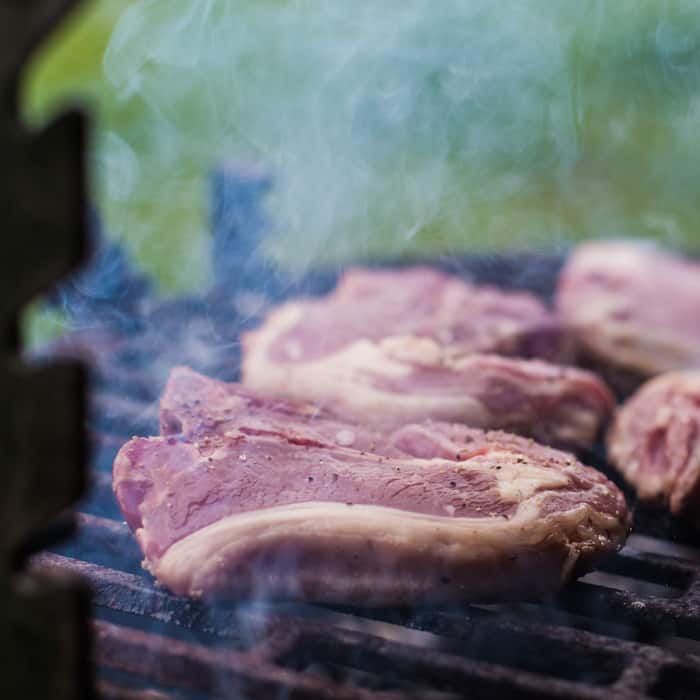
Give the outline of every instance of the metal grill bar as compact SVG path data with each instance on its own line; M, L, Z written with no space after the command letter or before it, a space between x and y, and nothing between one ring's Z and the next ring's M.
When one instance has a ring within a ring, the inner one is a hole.
M252 660L244 654L211 648L171 639L165 645L163 637L96 620L94 624L96 640L96 656L99 663L107 668L172 687L187 689L214 695L223 694L229 697L264 698L274 697L283 692L294 698L314 700L366 700L371 697L377 700L391 700L397 696L390 694L370 694L360 689L334 687L310 675L298 674L265 662L257 656Z
M503 615L487 615L467 609L452 613L441 611L407 612L412 628L427 630L446 640L462 640L466 645L453 645L449 651L420 648L326 623L321 612L320 622L291 614L235 608L213 610L201 603L175 597L155 587L143 577L48 553L36 556L33 566L45 573L70 571L84 576L92 587L98 612L102 609L135 616L134 625L143 624L143 618L150 618L164 626L188 628L230 640L243 656L235 660L253 662L258 674L263 665L292 669L304 670L317 663L355 667L384 676L388 669L399 669L396 680L459 693L468 688L473 697L482 692L489 697L614 698L638 697L653 686L667 667L691 672L700 666L700 656L685 655L657 647L605 637L570 628L520 623ZM166 654L164 668L172 661L171 651L198 648L198 662L212 666L203 677L211 679L221 664L221 656L205 654L202 645L173 646L172 630L167 640L157 635L148 635L149 664L160 666L160 654ZM586 678L586 684L554 677L544 671L555 663L569 664L568 675ZM148 677L149 666L126 666L118 653L107 665ZM538 658L543 667L538 674L517 668L520 660ZM109 626L107 638L125 644L123 633L115 633ZM158 682L168 683L177 679L157 677ZM516 668L504 664L510 654ZM500 646L500 663L494 661ZM521 654L525 648L536 654Z
M619 573L631 579L654 580L672 586L677 582L680 589L677 597L665 598L641 595L582 582L574 584L551 603L554 608L596 618L603 617L610 622L636 627L640 630L651 629L656 634L671 634L700 640L700 605L697 597L700 586L700 564L675 558L644 552L628 552L624 550L601 564L603 570ZM69 556L85 558L92 562L105 565L118 565L120 570L139 574L141 554L131 532L123 523L83 513L78 516L80 526L77 538L62 547L60 551Z
M135 689L127 688L105 680L103 680L98 683L98 693L101 700L178 700L178 696L151 689Z

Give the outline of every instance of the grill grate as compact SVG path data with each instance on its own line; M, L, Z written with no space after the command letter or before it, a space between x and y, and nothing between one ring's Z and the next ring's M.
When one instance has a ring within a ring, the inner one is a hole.
M638 504L627 489L636 517L635 533L626 549L603 563L602 567L555 598L536 604L408 609L363 609L326 606L251 603L217 607L173 596L157 586L140 567L140 551L122 520L111 491L110 468L115 452L130 435L157 433L157 398L169 367L180 362L227 381L236 378L238 332L255 321L255 313L242 313L240 296L255 294L257 314L265 307L264 290L219 291L203 298L143 303L138 323L109 327L87 327L52 349L63 352L90 347L95 357L91 425L95 448L92 487L78 516L77 536L61 547L34 556L33 565L45 573L72 571L87 580L94 594L94 631L98 671L104 696L137 698L284 697L323 699L400 698L538 698L615 699L647 697L672 699L700 697L700 549L693 548L698 534L662 513ZM482 282L503 282L548 296L561 261L560 255L471 259L450 266ZM297 282L292 291L322 291L331 285L335 276L329 272ZM586 457L619 483L598 453ZM280 298L279 285L271 297Z

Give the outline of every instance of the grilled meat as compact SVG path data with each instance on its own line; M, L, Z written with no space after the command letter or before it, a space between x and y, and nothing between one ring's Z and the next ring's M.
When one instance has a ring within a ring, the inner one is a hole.
M301 299L284 304L275 311L271 320L281 332L270 352L272 360L281 364L316 361L340 352L360 339L375 341L391 336L411 336L431 339L455 356L476 352L564 361L571 358L571 341L562 331L554 315L534 296L525 292L510 292L487 286L475 286L459 278L428 267L411 267L403 269L376 269L356 268L345 271L333 293L319 299Z
M545 443L574 448L589 447L614 408L614 400L609 390L594 374L583 370L562 367L539 361L478 354L453 356L429 338L393 337L376 342L361 338L339 351L320 358L290 363L277 361L274 348L285 333L283 311L279 315L273 314L262 327L244 338L243 380L246 385L262 392L316 402L346 419L370 423L387 429L411 422L429 419L457 422L486 429L502 429L533 437Z
M663 503L668 506L673 514L688 518L700 524L700 369L665 373L647 382L622 406L617 415L608 437L608 448L611 461L634 486L642 499Z
M417 423L406 424L391 430L385 430L373 425L342 420L327 409L320 409L314 404L287 400L254 391L237 383L228 383L207 377L186 367L177 367L172 370L160 403L161 436L184 436L191 442L237 430L249 435L285 435L285 439L301 444L330 447L348 447L361 451L389 457L406 456L425 458L439 457L457 461L471 454L486 439L502 444L511 443L519 451L534 449L538 455L561 456L559 451L509 433L467 427L463 424L429 420Z
M426 267L394 271L353 270L345 274L335 291L323 299L295 301L276 308L258 329L243 336L242 382L252 389L293 399L311 401L348 420L369 423L388 429L409 422L430 419L465 423L474 427L511 430L551 444L576 448L590 446L613 407L613 398L605 386L591 373L506 355L536 355L563 358L567 344L547 310L533 296L471 286L460 280Z
M191 442L217 434L222 436L231 430L239 430L249 435L266 434L285 434L289 440L295 439L301 444L349 447L366 451L382 450L382 454L398 455L397 450L392 450L386 433L370 426L350 423L311 403L291 401L274 396L261 394L239 384L223 382L200 374L186 367L176 367L171 372L160 402L160 435L185 435Z
M565 582L589 569L601 554L620 548L628 531L629 517L622 494L601 474L583 465L570 455L516 436L440 424L407 425L385 437L372 451L345 446L338 439L338 421L323 415L310 419L290 405L256 396L253 410L239 410L238 405L251 405L253 395L233 385L214 384L219 396L212 411L201 401L182 405L172 387L184 377L172 381L163 406L167 431L180 426L183 432L154 438L134 438L122 448L114 464L114 488L118 501L145 554L147 565L160 582L176 593L193 596L255 596L378 605L412 603L429 600L493 600L539 596L557 591ZM359 446L370 436L351 423L344 428L357 436Z
M700 359L700 265L664 251L652 245L621 241L585 243L576 248L564 268L558 285L557 308L563 322L573 328L579 340L587 362L605 371L605 377L624 391L634 387L646 378L664 371L699 366Z

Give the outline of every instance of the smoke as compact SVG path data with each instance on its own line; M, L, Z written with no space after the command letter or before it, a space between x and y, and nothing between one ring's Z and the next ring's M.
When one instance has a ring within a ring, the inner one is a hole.
M351 3L149 0L131 5L118 21L103 59L104 74L118 101L139 111L139 127L106 132L99 142L106 199L137 210L154 191L158 206L177 208L167 230L151 231L144 225L144 240L176 240L170 255L190 263L177 274L202 278L206 247L206 174L224 158L258 162L271 171L276 183L268 203L275 229L267 249L276 259L297 265L385 253L448 252L462 248L551 243L587 235L657 235L680 243L692 240L698 204L685 178L699 175L696 131L700 62L695 32L700 9L689 3L510 2L500 3L414 0L380 3L363 0Z

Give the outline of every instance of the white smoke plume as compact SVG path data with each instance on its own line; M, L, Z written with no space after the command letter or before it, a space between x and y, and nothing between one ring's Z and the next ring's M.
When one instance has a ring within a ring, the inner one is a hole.
M538 245L592 235L658 235L673 242L692 242L697 205L686 187L698 173L697 121L700 79L697 28L700 9L692 3L507 1L502 3L416 0L346 3L209 0L145 0L127 7L116 27L104 58L104 73L118 99L138 106L144 116L136 132L106 135L98 141L106 193L127 207L158 181L161 206L184 206L180 183L191 168L201 176L199 215L205 229L206 175L223 158L239 158L263 164L276 180L268 203L276 230L267 248L278 259L295 265L375 254L409 254L427 250L449 253L467 246ZM168 231L145 231L145 236L167 240Z

